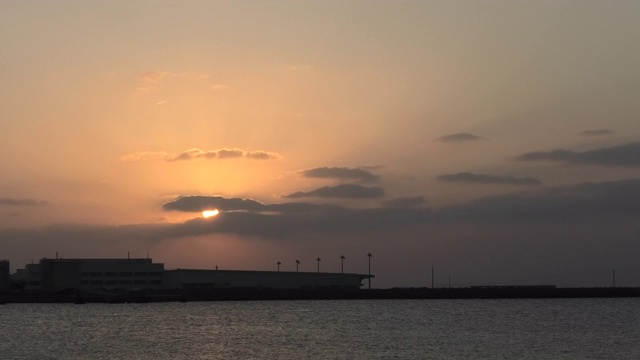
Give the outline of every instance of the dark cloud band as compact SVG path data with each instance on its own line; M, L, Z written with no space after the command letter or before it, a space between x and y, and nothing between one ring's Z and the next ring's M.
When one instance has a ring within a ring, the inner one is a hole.
M575 164L605 165L610 166L633 167L640 166L640 142L635 142L629 144L592 150L581 152L577 152L561 149L548 152L534 152L526 153L516 157L516 161L548 161L563 162Z
M335 186L327 186L303 193L302 191L289 194L284 196L286 198L301 198L308 197L329 198L358 199L377 198L384 195L384 190L380 187L367 187L355 184L343 184Z
M466 172L460 172L455 174L447 174L438 176L436 179L440 181L449 182L458 182L476 184L486 184L509 185L540 185L543 183L539 180L534 178L528 177L499 176L482 174L478 174Z
M361 168L332 167L320 167L299 172L303 176L309 178L323 178L343 180L351 180L367 182L374 182L378 180L378 176L368 171Z
M451 134L442 136L436 139L437 141L451 143L467 142L472 141L484 140L484 138L473 134L467 133L454 133L456 134Z

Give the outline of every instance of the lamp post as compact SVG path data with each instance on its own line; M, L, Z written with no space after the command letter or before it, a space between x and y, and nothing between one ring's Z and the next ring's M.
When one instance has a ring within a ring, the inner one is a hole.
M319 274L320 270L320 263L321 259L319 257L316 259L317 263L317 271Z
M344 273L344 261L345 257L343 255L340 257L341 261L341 273Z
M371 288L371 260L372 254L370 253L367 254L368 258L368 276L369 274L368 282L368 286L370 290Z
M296 272L298 272L299 268L300 261L298 260L295 261L296 265Z
M280 267L281 263L279 260L277 263L277 271L279 272L280 271Z

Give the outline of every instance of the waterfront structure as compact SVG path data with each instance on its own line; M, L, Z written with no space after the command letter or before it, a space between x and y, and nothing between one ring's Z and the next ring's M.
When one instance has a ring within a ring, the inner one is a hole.
M41 290L56 291L67 289L82 289L86 290L97 289L157 289L162 287L163 283L164 263L153 263L151 259L140 258L128 259L44 259L40 260L41 282ZM26 289L35 289L36 287L32 285Z
M27 264L24 270L17 270L26 290L41 290L53 292L72 289L87 291L125 290L174 289L184 290L193 289L227 289L231 288L246 289L358 289L362 286L362 280L374 276L350 273L292 272L270 271L222 270L209 270L187 269L165 270L163 263L154 263L150 258L120 259L45 259L36 264Z
M0 260L0 292L4 291L8 291L10 287L10 262L7 260Z
M230 288L290 289L359 289L362 285L362 280L369 276L352 273L345 274L341 273L297 272L262 271L220 270L191 270L179 269L165 271L165 287L172 289L205 289Z

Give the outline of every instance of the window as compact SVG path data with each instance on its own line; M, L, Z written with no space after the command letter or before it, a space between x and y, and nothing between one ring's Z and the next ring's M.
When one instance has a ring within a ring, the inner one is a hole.
M149 280L148 283L150 285L161 285L162 283L162 281L160 280Z
M149 276L156 277L160 277L162 276L162 272L149 272Z
M118 275L118 273L116 272L105 272L105 276L108 277L117 277Z
M117 281L113 280L107 280L103 283L105 283L105 285L117 285Z
M121 282L120 280L120 285L131 285L132 283L132 281L130 280L122 280Z
M145 272L135 272L134 275L135 276L139 277L142 276L147 276L147 273Z
M146 285L146 281L144 280L135 280L134 283L136 285Z
M91 273L91 277L102 277L103 273L102 275L102 272L91 272L90 275Z
M130 277L132 276L132 272L121 272L118 274L122 277Z
M98 280L94 280L90 282L90 285L94 286L95 285L103 285L103 281Z

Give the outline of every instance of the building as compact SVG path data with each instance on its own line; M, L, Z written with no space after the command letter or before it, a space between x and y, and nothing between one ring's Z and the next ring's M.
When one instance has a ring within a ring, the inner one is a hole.
M24 288L28 290L38 290L42 289L42 268L39 263L35 264L32 263L25 266L24 270L20 269L16 273L16 279L18 279L24 283Z
M338 273L294 272L259 271L219 270L192 270L178 269L165 271L165 288L174 289L201 289L244 288L279 289L359 289L362 285L362 280L369 276L351 273Z
M98 290L121 289L125 290L142 289L157 289L163 287L164 263L153 263L151 259L42 259L40 262L42 290L53 291L68 289Z
M7 260L0 260L0 292L7 291L10 289L10 262Z
M153 263L151 259L130 259L43 259L37 264L27 264L24 270L18 270L22 275L26 290L62 291L70 289L88 291L168 289L174 290L197 289L226 289L230 288L247 289L358 289L363 285L362 280L373 276L349 273L290 272L226 270L201 270L187 269L165 270L163 263Z

